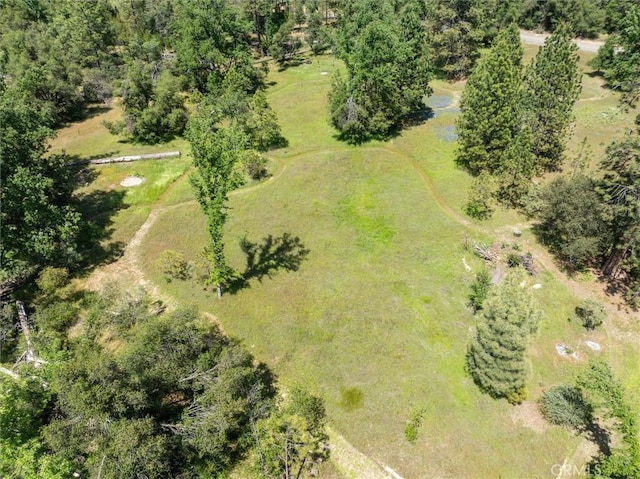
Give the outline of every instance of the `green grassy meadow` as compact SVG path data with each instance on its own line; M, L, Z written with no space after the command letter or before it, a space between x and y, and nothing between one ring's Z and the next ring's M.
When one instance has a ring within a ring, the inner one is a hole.
M638 382L637 327L626 323L587 334L575 321L568 321L578 300L554 275L544 271L530 281L543 285L533 292L545 314L531 348L530 401L517 408L483 395L464 372L464 355L476 321L466 304L469 285L483 263L465 248L465 240L516 242L524 252L536 242L529 230L520 238L513 238L511 226L525 221L516 212L500 211L488 222L477 223L462 214L470 177L453 166L456 144L450 136L456 115L455 103L464 85L434 82L434 94L451 100L453 106L436 109L434 117L407 129L388 142L373 142L355 148L340 142L329 125L326 104L331 75L342 68L339 62L326 55L303 65L269 73L268 99L279 117L288 146L271 152L271 178L232 192L225 238L230 265L243 272L246 260L239 243L243 237L262 245L267 236L295 235L309 252L297 271L277 270L270 276L250 279L249 286L218 301L214 293L190 281L165 282L155 260L166 249L177 250L194 261L207 243L205 221L184 174L190 165L187 158L95 167L98 177L86 190L119 189L119 179L135 173L148 179L143 185L126 190L128 206L115 217L113 238L128 241L153 207L158 215L139 248L139 258L144 274L166 294L214 315L227 333L240 339L258 359L267 363L286 386L303 385L324 397L332 426L363 453L393 468L403 477L552 477L551 467L573 455L581 439L564 430L546 425L533 402L545 388L571 381L590 356L605 355L629 386ZM603 145L630 123L624 113L604 122L617 100L586 75L583 98L576 108L576 137L585 132L596 158ZM100 149L125 148L112 139L91 136L88 144L67 141L62 133L52 147L86 156L99 155ZM409 444L403 431L414 410L426 411L416 444ZM578 350L580 360L560 357L554 349L559 342ZM602 343L603 352L591 352L583 343L587 338Z

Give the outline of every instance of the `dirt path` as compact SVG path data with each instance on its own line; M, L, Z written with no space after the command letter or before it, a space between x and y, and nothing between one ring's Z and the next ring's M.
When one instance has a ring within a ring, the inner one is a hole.
M148 280L140 267L139 250L148 231L152 228L159 216L171 210L195 203L195 200L167 206L162 204L162 200L170 190L186 178L187 172L179 178L163 193L143 224L126 247L123 256L115 262L95 271L87 281L87 288L97 289L108 281L121 279L125 275L135 284L142 285L155 297L162 300L171 308L176 302L171 298L161 294L157 286ZM402 479L395 471L360 452L342 436L330 428L329 433L332 458L337 467L346 478L363 479ZM491 229L473 222L452 208L438 190L424 167L420 165L416 159L398 148L392 142L387 146L364 148L361 150L382 151L401 157L419 175L429 193L442 212L453 221L470 230L494 237L511 235L514 228L523 229L530 228L530 224L506 225L496 229ZM569 278L558 268L553 259L540 245L530 243L526 246L532 253L538 264L579 298L592 298L605 303L611 318L626 314L620 311L619 306L603 299L604 293L599 285L588 287ZM308 155L348 151L350 147L307 151L276 159L277 169L274 176L263 182L231 192L233 196L245 194L264 187L281 178L287 168L288 162ZM630 339L629 332L623 335L615 325L615 321L609 321L606 327L610 337ZM588 444L581 444L568 461L580 462L588 451ZM208 318L219 324L216 317L209 313L205 313Z
M360 452L343 437L330 427L327 427L331 451L331 459L345 479L403 479L398 474L387 466L378 463Z

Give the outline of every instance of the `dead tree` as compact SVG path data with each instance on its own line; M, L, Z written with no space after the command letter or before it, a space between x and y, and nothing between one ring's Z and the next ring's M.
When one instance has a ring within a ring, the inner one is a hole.
M25 337L26 347L25 351L16 362L16 364L23 360L28 363L32 363L35 367L39 367L48 362L38 357L33 347L33 343L31 337L31 331L28 318L22 301L16 301L16 306L19 320L22 331Z
M486 261L491 262L496 262L497 258L496 254L487 246L481 243L474 242L473 249L475 253Z

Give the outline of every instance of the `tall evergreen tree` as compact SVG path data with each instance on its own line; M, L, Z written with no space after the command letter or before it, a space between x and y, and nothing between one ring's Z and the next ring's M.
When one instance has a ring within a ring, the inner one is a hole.
M458 120L457 125L460 146L457 154L456 163L476 175L483 171L494 173L499 171L502 167L504 155L521 128L522 120L520 93L522 77L521 59L523 54L517 26L513 24L499 34L492 49L480 63L469 79L461 101L461 115Z
M530 335L537 330L540 314L533 301L531 294L522 285L524 274L520 269L508 275L504 283L490 292L479 315L476 333L469 346L466 358L466 367L476 384L485 392L496 398L505 398L512 403L519 403L526 397L527 363L527 349Z
M483 35L475 29L470 17L471 3L467 1L453 0L440 0L431 4L429 14L427 18L427 26L430 36L430 47L432 51L434 66L448 81L455 81L461 79L469 75L477 61Z
M578 70L578 48L572 41L572 33L568 24L561 24L547 40L526 70L523 91L523 105L526 111L526 120L533 135L533 152L538 160L539 170L554 171L559 170L562 165L567 133L573 118L573 107L581 91L581 76Z
M607 156L602 165L604 174L599 186L600 191L606 204L606 217L612 237L607 259L603 267L603 274L614 277L623 265L626 270L638 270L640 258L637 252L637 245L640 238L640 138L634 134L630 134L622 140L611 144L607 150Z
M594 62L594 66L603 71L608 84L613 88L622 92L624 101L631 106L635 106L640 98L640 4L634 3L629 3L625 16L621 21L620 32L611 36L600 50Z
M498 177L496 195L498 200L505 205L509 207L518 207L522 206L522 201L529 191L531 187L531 180L536 174L536 160L535 156L532 152L533 146L533 132L525 125L515 133L511 143L504 152L501 162L496 173Z

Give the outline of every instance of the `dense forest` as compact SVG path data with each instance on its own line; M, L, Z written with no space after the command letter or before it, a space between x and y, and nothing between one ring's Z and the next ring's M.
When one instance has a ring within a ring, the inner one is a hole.
M239 343L188 307L170 308L141 291L126 292L111 284L98 293L77 289L72 281L118 255L101 247L106 227L91 214L96 198L73 194L80 181L66 154L50 154L46 145L60 127L87 117L91 106L118 104L123 118L104 125L131 144L155 144L183 136L189 143L195 169L191 177L195 198L206 216L210 243L205 253L208 266L203 282L221 297L241 280L225 258L223 229L229 213L228 194L247 178L262 179L268 150L288 144L265 94L268 68L296 68L305 54L320 55L331 52L346 68L333 78L325 115L345 144L391 139L423 112L433 78L467 82L461 101L456 165L474 177L466 212L477 219L487 219L498 206L522 211L535 221L536 235L570 272L593 268L635 308L640 306L640 137L636 128L611 142L597 172L585 171L576 160L574 169L549 181L532 181L568 169L566 145L580 88L577 50L571 39L608 36L593 64L610 89L621 93L622 108L636 108L640 94L640 1L597 0L0 0L0 363L14 367L0 369L0 478L224 477L237 466L254 477L302 478L329 456L323 400L301 388L287 389ZM538 313L513 278L477 308L482 322L467 352L467 367L475 382L492 396L523 401L527 337L537 329ZM609 401L608 415L622 420L624 448L601 461L609 477L639 477L637 425L609 368L596 365L571 388L549 396L550 409L572 395L587 421L595 408ZM531 63L524 66L519 27L552 33ZM496 364L495 338L501 325L518 331L508 366ZM513 367L514 375L501 383L491 372L502 367ZM506 315L504 304L518 303L518 315Z

